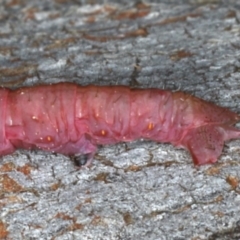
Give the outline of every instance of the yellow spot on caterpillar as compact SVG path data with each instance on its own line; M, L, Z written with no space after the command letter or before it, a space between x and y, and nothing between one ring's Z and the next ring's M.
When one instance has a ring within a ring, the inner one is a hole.
M47 141L50 141L48 142L52 141L52 138L50 136L47 136Z
M101 133L103 136L107 134L106 133L104 130L101 130Z
M150 122L148 125L148 130L152 130L154 127L153 123Z

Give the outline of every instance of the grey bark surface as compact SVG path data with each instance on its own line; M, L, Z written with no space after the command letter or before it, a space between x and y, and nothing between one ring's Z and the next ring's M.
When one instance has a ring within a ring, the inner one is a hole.
M89 84L104 85L125 85L144 88L153 87L175 90L179 89L233 110L240 113L240 1L195 0L183 1L110 1L42 1L6 0L0 6L0 86L13 88L66 81L85 85ZM240 140L235 140L227 143L217 164L198 167L194 166L190 156L185 150L177 149L170 145L141 141L104 147L100 149L91 168L77 170L73 163L65 156L37 151L18 150L14 154L2 157L0 163L0 239L54 239L58 240L73 239L173 239L177 240L224 239L240 239Z

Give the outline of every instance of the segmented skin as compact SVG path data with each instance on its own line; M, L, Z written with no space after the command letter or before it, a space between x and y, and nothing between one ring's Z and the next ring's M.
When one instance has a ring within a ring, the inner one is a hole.
M39 149L71 156L80 157L81 161L80 165L90 165L98 146L132 141L139 139L146 139L158 142L167 142L189 150L195 164L199 165L216 162L222 151L225 141L240 137L240 130L232 126L240 120L239 115L231 111L182 92L173 92L157 89L133 89L123 86L88 86L84 87L69 83L55 84L21 88L13 91L8 89L0 88L0 155L9 154L20 148L27 149Z

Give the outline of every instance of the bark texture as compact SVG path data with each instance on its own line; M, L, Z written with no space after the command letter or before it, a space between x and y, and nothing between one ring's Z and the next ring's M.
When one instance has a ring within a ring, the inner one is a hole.
M147 1L81 1L47 0L43 1L5 0L0 5L0 79L2 87L16 88L44 83L73 82L83 85L93 84L100 85L122 85L145 88L154 87L171 90L181 90L240 113L239 71L240 67L239 11L240 1L197 0ZM0 159L0 239L142 239L239 239L240 235L239 215L240 189L239 190L240 166L239 140L229 142L224 148L218 164L196 168L192 164L190 155L167 144L157 144L150 142L136 142L101 148L91 169L76 170L70 159L59 154L51 154L39 151L18 151Z

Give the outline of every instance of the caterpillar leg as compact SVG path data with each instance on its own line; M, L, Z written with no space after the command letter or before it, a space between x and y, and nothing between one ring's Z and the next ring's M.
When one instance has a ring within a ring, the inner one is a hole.
M3 142L0 142L0 156L7 155L13 153L15 150L14 146L8 141L4 141L6 142L1 143Z
M68 142L53 150L55 152L61 153L65 155L70 157L78 167L86 166L90 166L93 160L94 156L97 151L97 146L93 141L91 137L87 134L83 134L79 140L77 141L68 141Z
M88 153L86 154L76 154L69 157L74 161L74 162L76 166L81 168L81 167L85 166L83 167L89 167L92 163L95 153Z

